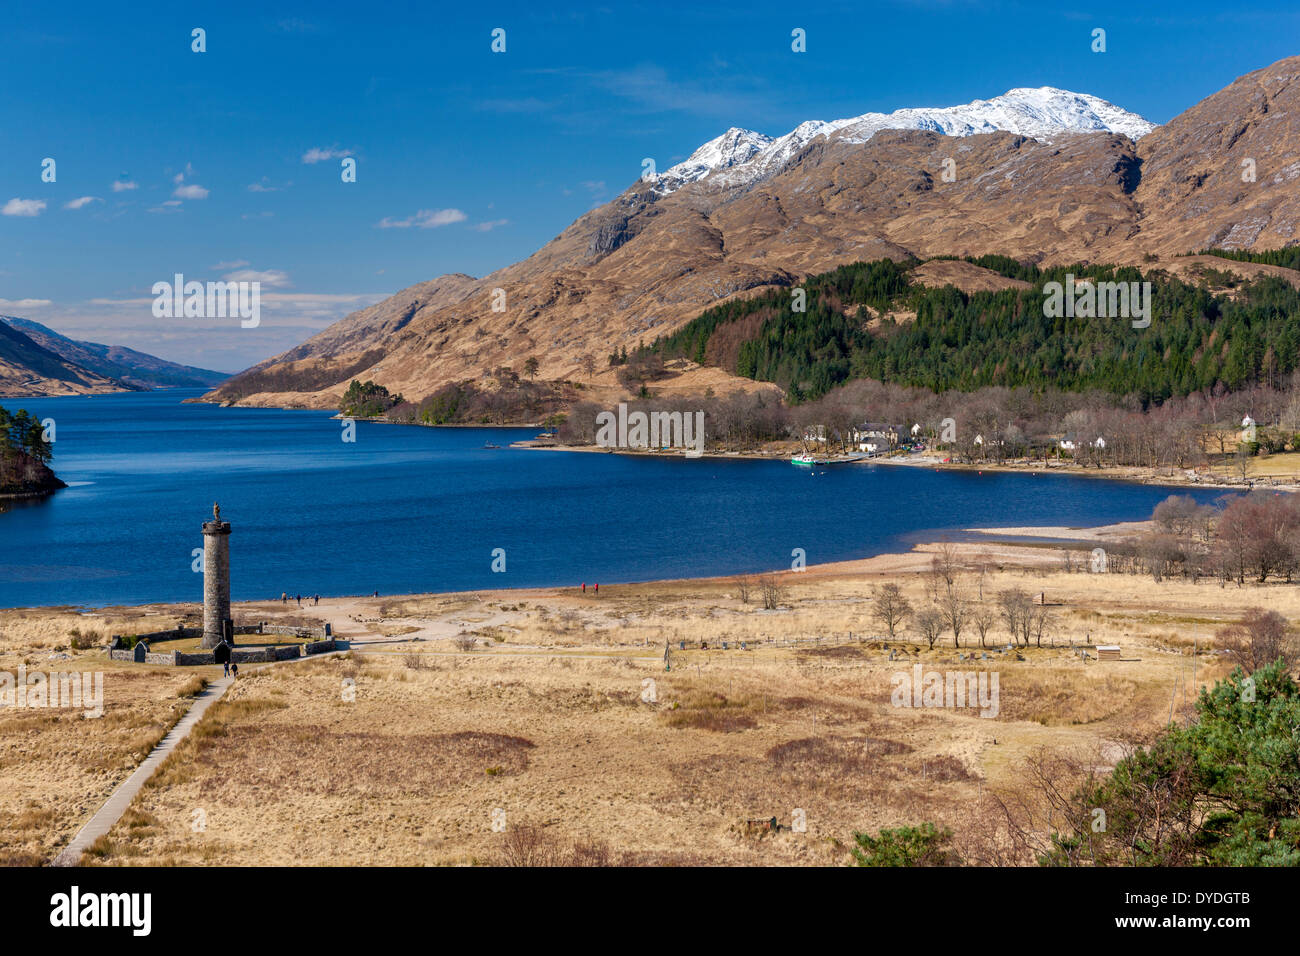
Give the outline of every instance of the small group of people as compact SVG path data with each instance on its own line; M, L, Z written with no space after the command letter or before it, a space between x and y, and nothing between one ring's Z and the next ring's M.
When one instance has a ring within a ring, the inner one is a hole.
M599 592L599 584L595 583L593 586L593 591L597 596ZM582 594L586 593L587 586L584 581L581 585Z
M238 669L238 664L232 662L232 648L231 644L223 640L214 650L214 658L216 662L223 664L224 676L232 676L237 679Z
M284 605L288 600L292 599L296 600L298 606L302 607L303 597L300 593L291 598L286 592L282 592L281 600ZM319 605L320 594L314 594L307 597L309 605Z

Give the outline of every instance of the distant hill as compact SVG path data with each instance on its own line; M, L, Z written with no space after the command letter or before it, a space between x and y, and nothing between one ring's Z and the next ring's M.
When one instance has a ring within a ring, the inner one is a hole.
M185 388L212 388L230 377L220 372L173 363L126 347L74 340L34 321L10 316L0 316L0 322L18 330L38 345L67 361L98 375L134 388L144 389L178 387Z
M128 390L133 388L65 359L5 322L0 320L0 397L35 397L57 395L95 394Z

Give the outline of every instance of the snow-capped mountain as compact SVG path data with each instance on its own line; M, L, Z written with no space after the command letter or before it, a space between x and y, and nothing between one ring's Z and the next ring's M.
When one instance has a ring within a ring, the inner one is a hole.
M1095 96L1047 87L1014 89L994 98L946 108L903 108L890 113L868 113L857 117L831 121L806 121L785 135L775 138L750 130L734 128L699 147L687 160L668 169L658 178L657 191L664 194L714 174L718 185L733 186L757 180L777 171L815 138L836 135L845 142L865 143L880 129L919 129L960 137L1004 131L1046 142L1061 134L1098 131L1118 133L1137 141L1157 125Z

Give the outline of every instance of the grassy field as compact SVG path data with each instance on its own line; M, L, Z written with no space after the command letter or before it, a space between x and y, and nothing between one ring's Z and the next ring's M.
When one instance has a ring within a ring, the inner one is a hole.
M1007 633L995 623L983 649L972 627L956 649L949 632L930 650L911 633L884 642L871 618L870 586L893 580L918 607L925 602L924 553L890 564L877 559L783 575L782 607L769 611L741 601L735 580L696 581L602 587L600 598L567 589L323 602L317 609L354 643L349 656L271 667L243 677L162 767L118 826L94 848L91 859L106 864L455 864L566 862L649 864L841 864L855 831L929 820L949 825L964 839L980 839L992 797L1023 795L1026 763L1041 749L1115 758L1187 712L1196 687L1228 671L1212 647L1212 632L1252 603L1300 616L1294 588L1233 588L1063 571L1053 551L962 546L960 585L977 604L1012 586L1043 596L1054 620L1043 644L1006 653ZM191 670L108 667L101 651L66 652L81 666L106 669L106 716L99 723L50 710L9 717L1 752L7 779L0 849L12 862L49 858L176 717ZM925 669L997 672L1000 710L992 720L969 708L900 708L891 704L892 679L920 662ZM1 670L47 653L72 618L60 611L0 613ZM1120 643L1122 661L1081 660L1070 643ZM802 810L807 832L791 832L796 810ZM773 818L782 827L774 832L751 823Z
M102 648L79 650L72 644L96 645L143 622L140 631L175 625L170 617L136 611L109 611L94 617L56 609L36 612L0 611L0 672L16 675L21 664L29 672L103 672L103 715L87 719L84 709L0 707L0 864L33 865L50 861L181 716L214 668L155 669L108 661Z

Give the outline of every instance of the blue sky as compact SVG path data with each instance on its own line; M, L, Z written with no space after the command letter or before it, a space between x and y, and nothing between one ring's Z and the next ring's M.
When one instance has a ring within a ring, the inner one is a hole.
M0 312L35 319L76 337L125 345L191 364L234 371L290 347L349 312L411 284L454 271L478 276L527 256L587 210L615 196L639 176L644 156L664 169L732 125L780 135L805 119L831 119L908 106L946 106L997 95L1012 87L1049 85L1095 94L1160 123L1247 72L1294 53L1300 10L1279 4L1205 2L1064 4L931 2L565 5L324 3L294 5L260 4L64 4L7 10L0 54ZM154 319L150 286L177 273L203 281L238 275L262 281L262 324L244 330L236 320ZM341 154L357 159L357 182L340 182ZM1107 53L1090 52L1093 28L1107 30ZM790 51L794 27L807 30L807 53ZM491 52L491 30L506 30L506 53ZM205 29L207 52L191 52L193 28ZM41 162L56 159L56 182L41 182Z

